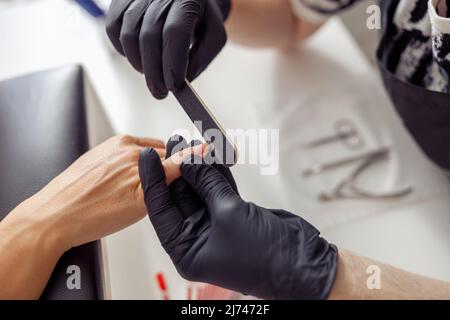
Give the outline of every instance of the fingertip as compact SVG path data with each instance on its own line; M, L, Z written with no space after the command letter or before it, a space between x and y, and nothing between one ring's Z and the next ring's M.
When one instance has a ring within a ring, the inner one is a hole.
M168 96L169 92L163 85L158 85L153 82L151 76L144 72L148 89L149 89L153 97L158 100L162 100L164 99Z
M185 84L186 75L181 76L177 77L172 76L168 77L166 81L166 85L169 91L175 93L180 90L182 89Z
M166 159L171 157L174 154L188 147L187 141L182 136L178 135L175 135L170 138L169 139L166 144Z
M180 135L176 134L172 136L171 136L167 142L167 145L172 142L181 143L179 142L185 141L184 137Z
M199 141L191 141L191 146L187 151L180 155L181 159L180 160L180 166L183 161L185 161L183 162L189 161L193 164L201 164L205 162L204 160L205 156L208 152L209 148L209 144L204 144Z
M162 100L166 98L168 95L168 91L158 92L153 91L150 89L152 91L152 95L158 100Z
M143 148L140 152L141 159L146 160L152 159L158 157L159 157L157 152L154 148L150 147Z
M133 57L132 59L131 55L127 55L127 57L128 61L135 71L136 71L141 74L143 74L143 69L142 64L140 58L141 57Z

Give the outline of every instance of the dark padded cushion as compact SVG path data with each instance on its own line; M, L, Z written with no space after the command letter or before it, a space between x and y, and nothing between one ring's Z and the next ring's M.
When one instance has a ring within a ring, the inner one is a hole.
M78 66L71 66L34 74L0 82L0 219L4 218L9 212L25 199L36 193L52 179L64 170L81 155L89 149L84 91L84 80L82 68ZM46 299L102 299L99 263L99 243L91 243L68 251L59 261L41 298ZM81 269L81 290L69 290L66 285L67 277L66 270L69 265L78 265Z

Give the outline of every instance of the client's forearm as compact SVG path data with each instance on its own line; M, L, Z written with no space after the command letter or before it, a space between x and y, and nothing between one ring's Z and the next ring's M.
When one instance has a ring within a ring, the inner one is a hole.
M0 224L0 299L37 299L42 293L59 258L63 252L62 244L49 221L38 221L33 219L33 212L25 212L28 210L39 210L38 206L34 208L28 206L28 200L12 211Z
M339 254L339 260L337 273L334 285L329 297L331 299L450 299L450 284L445 282L407 272L385 264L379 263L344 250L341 250ZM368 266L375 266L374 274L366 273ZM370 283L376 287L368 285L368 278ZM379 279L379 288L376 286ZM375 273L379 271L379 275Z
M227 23L227 29L230 39L238 43L254 46L265 47L287 47L299 42L306 38L315 31L319 26L299 19L294 14L289 0L233 0L231 13Z

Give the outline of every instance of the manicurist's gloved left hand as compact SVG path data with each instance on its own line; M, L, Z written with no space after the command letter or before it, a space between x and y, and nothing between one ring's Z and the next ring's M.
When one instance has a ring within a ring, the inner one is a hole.
M135 69L145 74L148 87L156 98L163 98L168 95L168 90L177 90L184 84L185 79L192 80L198 76L209 64L224 46L227 38L224 23L230 12L230 0L113 0L107 15L107 33L117 51L126 56Z
M263 298L290 299L323 299L327 297L333 284L337 266L337 248L319 236L319 232L311 225L300 217L282 210L270 210L243 200L238 194L233 186L234 181L219 171L216 167L205 164L194 164L202 161L197 156L185 158L180 167L182 177L168 187L165 182L164 168L157 153L151 149L146 149L141 153L139 169L146 204L151 221L163 246L181 275L188 280L204 282Z

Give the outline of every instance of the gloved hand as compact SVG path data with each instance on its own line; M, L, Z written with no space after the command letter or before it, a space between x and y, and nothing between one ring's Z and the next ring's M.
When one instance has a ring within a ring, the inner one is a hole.
M318 231L302 218L282 210L270 210L242 200L228 179L215 167L205 164L195 164L202 159L185 159L180 168L182 177L169 187L164 183L165 178L160 159L154 149L145 149L140 156L139 172L150 219L164 248L169 255L181 276L189 280L209 283L262 298L297 299L322 299L327 297L333 283L337 267L337 248L320 237Z
M169 90L173 91L182 87L186 78L193 81L209 64L224 46L227 38L224 23L230 11L230 0L113 0L107 15L107 33L114 46L122 55L126 56L135 69L145 74L148 87L155 97L161 99L167 96Z

